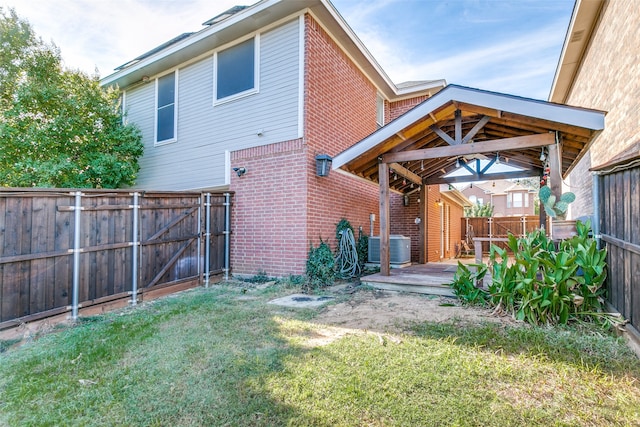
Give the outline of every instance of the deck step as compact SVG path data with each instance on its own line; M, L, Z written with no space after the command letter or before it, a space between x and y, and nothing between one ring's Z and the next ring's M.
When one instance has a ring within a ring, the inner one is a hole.
M455 296L450 286L444 285L427 285L405 284L391 283L376 281L369 281L362 278L361 283L372 287L376 289L392 291L407 292L431 295L447 296L451 297Z

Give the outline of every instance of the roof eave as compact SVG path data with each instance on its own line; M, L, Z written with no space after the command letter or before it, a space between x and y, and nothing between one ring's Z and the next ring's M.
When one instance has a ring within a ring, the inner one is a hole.
M114 73L107 76L100 81L103 87L116 84L122 88L141 82L145 76L152 76L175 67L185 62L206 54L216 48L295 14L309 11L325 25L335 39L359 65L360 69L367 75L386 98L392 101L420 95L432 95L446 86L446 80L434 80L424 84L402 89L397 87L335 8L328 0L263 0L249 7L216 24L201 30L193 35Z
M565 103L568 97L574 81L575 77L594 32L595 27L605 1L603 0L576 0L569 26L568 27L563 46L554 77L548 100L552 102Z

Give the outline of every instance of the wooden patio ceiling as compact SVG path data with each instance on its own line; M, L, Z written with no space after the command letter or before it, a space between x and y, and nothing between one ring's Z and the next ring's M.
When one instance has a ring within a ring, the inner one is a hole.
M604 127L604 113L600 112L457 86L450 85L438 93L334 158L333 166L370 181L379 182L379 162L388 163L390 170L390 189L405 193L412 191L416 186L443 183L511 178L542 175L544 164L540 153L545 149L545 156L556 153L562 161L558 165L562 176L566 176L582 156L595 134ZM487 159L491 165L499 158L498 162L523 169L517 172L490 173L479 166L479 158ZM443 176L466 164L469 171L480 171L477 175L449 178Z

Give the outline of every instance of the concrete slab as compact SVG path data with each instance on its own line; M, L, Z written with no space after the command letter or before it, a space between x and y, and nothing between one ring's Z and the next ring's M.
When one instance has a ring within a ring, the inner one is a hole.
M281 306L297 308L301 308L318 307L334 299L334 297L328 296L321 296L301 294L294 294L275 299L267 303Z

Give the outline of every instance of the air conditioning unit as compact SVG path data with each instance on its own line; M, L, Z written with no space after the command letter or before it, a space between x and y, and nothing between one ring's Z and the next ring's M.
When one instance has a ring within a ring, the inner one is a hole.
M400 235L390 235L390 264L402 264L411 262L411 238ZM368 243L368 261L371 263L380 263L380 236L370 236Z

